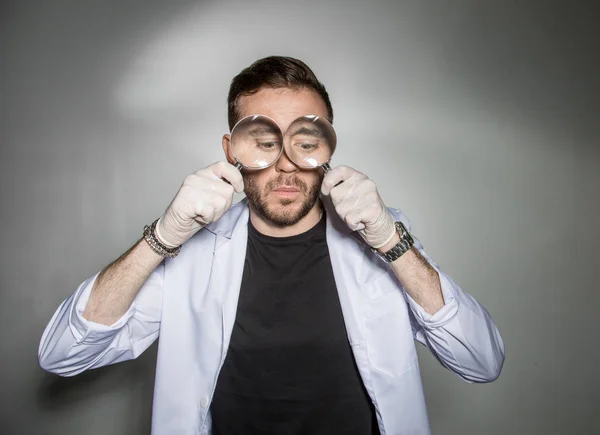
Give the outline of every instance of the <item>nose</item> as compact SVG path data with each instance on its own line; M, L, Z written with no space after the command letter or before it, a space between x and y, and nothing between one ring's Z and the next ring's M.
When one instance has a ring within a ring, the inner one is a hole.
M299 167L291 161L287 155L284 150L276 163L276 169L278 172L291 173L299 171Z

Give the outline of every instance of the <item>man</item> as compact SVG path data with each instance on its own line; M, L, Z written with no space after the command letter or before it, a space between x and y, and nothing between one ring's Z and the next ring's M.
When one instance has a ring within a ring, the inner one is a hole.
M426 345L446 367L468 382L491 382L499 376L504 360L504 344L489 314L434 264L411 234L407 218L399 211L385 207L373 182L353 168L339 166L324 175L322 168L301 169L284 150L272 165L260 170L237 169L229 133L222 138L227 161L219 162L188 176L162 217L144 230L144 237L115 262L85 282L58 309L43 334L38 354L43 369L65 376L139 356L160 334L153 411L153 434L428 434L429 429L414 340ZM308 114L333 121L333 112L326 90L306 64L293 58L271 57L257 61L233 79L228 97L229 127L251 115L265 115L285 131L292 122ZM234 192L245 190L246 199L231 207Z

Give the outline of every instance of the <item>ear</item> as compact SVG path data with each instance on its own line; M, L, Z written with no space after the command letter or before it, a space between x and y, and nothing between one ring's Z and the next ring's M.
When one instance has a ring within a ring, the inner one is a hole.
M231 152L231 145L230 138L231 140L230 134L224 134L222 140L222 145L225 156L227 160L230 164L234 165L237 163L236 162Z

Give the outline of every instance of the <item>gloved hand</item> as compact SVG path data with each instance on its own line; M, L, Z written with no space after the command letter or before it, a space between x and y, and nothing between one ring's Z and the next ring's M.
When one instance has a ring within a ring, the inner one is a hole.
M197 171L185 178L183 183L176 195L167 209L156 225L156 235L159 241L168 247L178 247L188 240L205 225L217 220L231 207L234 191L240 193L245 189L240 171L226 161L220 161Z
M393 219L380 197L375 183L365 175L347 166L338 166L330 171L324 178L321 189L322 194L330 196L337 213L346 223L351 230L357 230L368 245L376 249L385 245L392 239L396 231Z

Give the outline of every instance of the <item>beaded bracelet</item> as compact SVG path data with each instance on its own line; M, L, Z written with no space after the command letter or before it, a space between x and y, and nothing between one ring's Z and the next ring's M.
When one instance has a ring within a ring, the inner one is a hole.
M146 225L144 228L143 235L145 240L156 253L164 257L173 258L177 256L181 250L181 246L173 248L169 248L159 241L155 235L155 231L156 225L159 219L156 219L150 226Z

